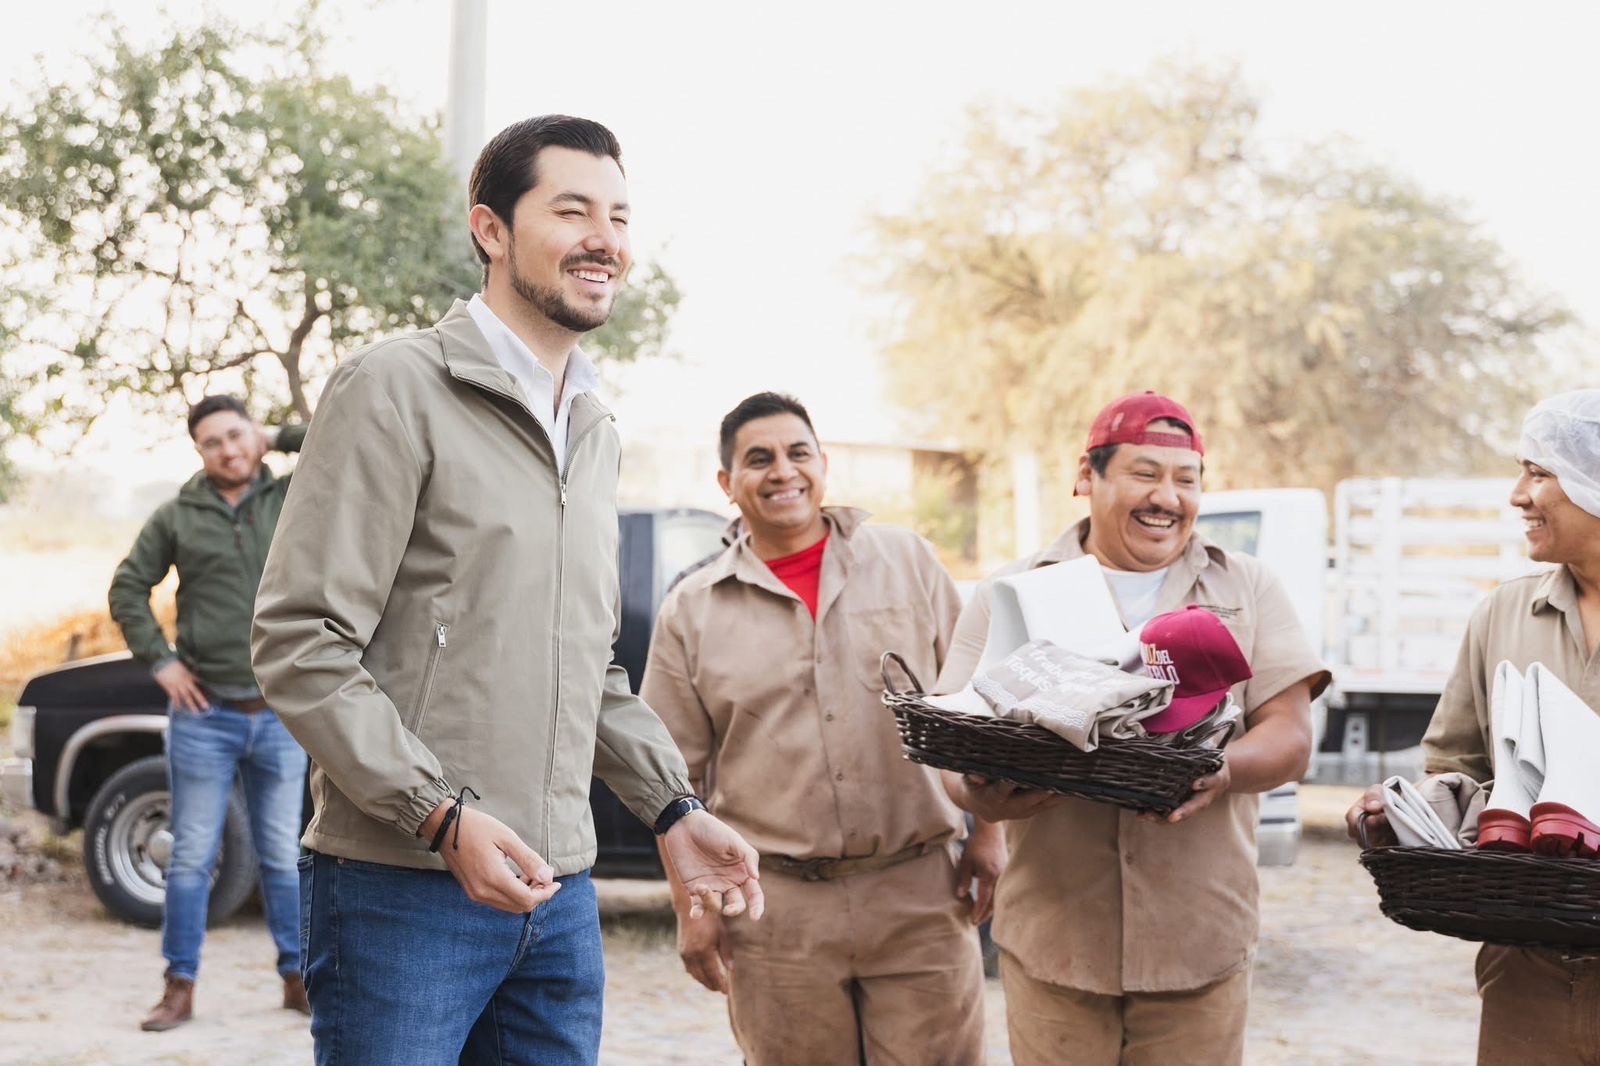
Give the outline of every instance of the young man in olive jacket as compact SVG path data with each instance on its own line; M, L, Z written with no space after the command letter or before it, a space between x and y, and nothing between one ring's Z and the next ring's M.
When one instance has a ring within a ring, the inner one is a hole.
M546 115L509 126L486 145L470 178L470 232L486 273L483 293L453 307L435 327L377 343L344 362L327 384L258 598L254 634L255 672L291 731L313 757L314 816L304 840L308 988L318 1063L419 1064L470 1062L592 1063L598 1058L603 972L594 890L587 875L597 850L587 797L595 773L664 840L668 858L704 907L760 915L756 852L693 797L683 759L653 711L629 691L625 671L610 660L620 617L615 496L621 443L577 340L606 320L629 263L627 192L616 138L596 122Z
M260 858L262 898L284 985L284 1006L309 1012L299 968L299 891L296 867L306 758L263 698L251 671L249 637L253 600L290 477L277 478L260 462L266 450L298 451L306 427L289 425L272 433L253 423L239 399L221 395L204 398L189 411L188 428L204 467L150 517L115 573L109 595L110 609L135 657L149 665L168 697L170 721L166 745L171 796L172 847L163 906L163 953L167 961L163 997L141 1025L147 1031L165 1031L190 1020L213 874L235 776L243 781L253 844ZM150 592L175 565L179 573L177 648L168 644L150 608Z

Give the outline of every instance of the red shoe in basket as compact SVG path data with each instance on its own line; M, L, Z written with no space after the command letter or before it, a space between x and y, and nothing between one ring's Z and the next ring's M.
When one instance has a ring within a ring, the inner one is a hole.
M1569 806L1553 802L1542 802L1534 805L1532 811L1531 845L1533 850L1541 854L1563 857L1594 857L1600 854L1600 827Z
M1511 810L1496 808L1487 808L1480 814L1477 847L1482 850L1525 852L1531 851L1532 831L1529 819Z

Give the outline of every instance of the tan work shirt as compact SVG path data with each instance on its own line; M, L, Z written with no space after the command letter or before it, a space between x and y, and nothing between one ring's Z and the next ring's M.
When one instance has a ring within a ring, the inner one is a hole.
M1539 661L1593 709L1600 714L1600 654L1587 656L1576 586L1569 570L1564 566L1545 572L1528 575L1498 586L1471 615L1455 668L1445 687L1422 742L1427 774L1460 771L1483 783L1493 778L1490 688L1497 663L1508 659L1520 672Z
M999 885L993 937L1035 980L1101 994L1188 990L1203 987L1239 971L1249 962L1258 929L1258 887L1255 867L1258 796L1232 793L1179 825L1143 822L1127 809L1072 798L1034 817L1006 823L1011 862ZM1158 614L1196 603L1216 613L1239 643L1255 675L1232 690L1247 716L1298 681L1309 680L1316 695L1330 677L1309 643L1280 581L1252 556L1222 551L1195 533L1183 554L1170 565L1159 595ZM987 638L991 582L985 582L962 614L937 692L957 691L971 678ZM1085 519L1039 554L1001 569L1000 576L1084 556Z
M874 856L953 839L964 824L933 771L903 759L893 715L879 702L883 688L879 660L885 650L898 651L926 685L939 673L960 606L957 590L925 541L905 529L862 524L866 513L848 508L825 508L830 534L822 560L816 620L741 537L707 565L687 575L668 596L656 623L641 694L666 724L688 763L690 777L714 813L737 829L759 852L805 859Z

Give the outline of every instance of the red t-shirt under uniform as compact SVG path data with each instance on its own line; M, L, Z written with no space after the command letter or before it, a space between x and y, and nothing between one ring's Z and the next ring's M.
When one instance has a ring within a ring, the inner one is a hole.
M767 565L773 574L801 599L814 619L817 614L821 567L824 551L828 538L826 534L816 544L801 551L784 557L768 560Z

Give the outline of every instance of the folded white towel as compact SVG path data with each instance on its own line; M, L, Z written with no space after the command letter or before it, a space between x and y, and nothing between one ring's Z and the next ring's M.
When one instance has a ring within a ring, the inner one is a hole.
M1538 756L1543 780L1536 801L1564 804L1594 822L1600 822L1600 773L1595 772L1600 763L1600 713L1565 685L1545 665L1536 662L1530 665L1525 673L1524 704L1534 706L1542 741ZM1518 750L1519 765L1525 768L1528 749L1525 745Z
M1537 715L1537 700L1527 700L1524 678L1509 661L1501 661L1496 668L1491 689L1490 711L1495 775L1486 809L1508 811L1527 818L1543 783L1543 742Z
M985 647L978 666L979 671L997 664L1031 640L1042 639L1080 655L1136 670L1140 664L1139 634L1126 631L1096 557L1087 556L996 579L991 585L990 624Z

